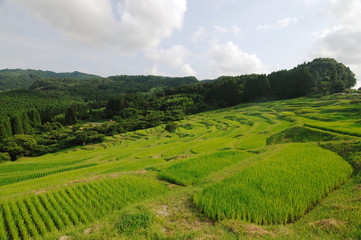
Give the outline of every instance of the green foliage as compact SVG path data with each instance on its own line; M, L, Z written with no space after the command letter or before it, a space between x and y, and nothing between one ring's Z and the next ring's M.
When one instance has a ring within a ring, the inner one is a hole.
M84 145L94 143L98 143L103 141L104 139L104 135L97 133L99 132L93 131L79 131L75 132L76 139L80 145L81 144Z
M137 177L126 176L118 179L109 179L98 181L94 183L84 183L77 186L55 191L29 197L23 197L7 201L0 205L0 213L5 212L3 221L10 229L10 234L12 237L6 236L2 239L13 239L15 235L19 233L22 236L29 233L34 237L58 230L62 230L69 226L85 224L100 218L106 214L121 209L130 204L160 195L166 193L166 188L158 182L151 180L147 180ZM151 216L149 212L148 213L140 209L132 211L124 211L121 216L125 222L119 225L124 232L136 227L135 224L141 224L137 227L147 227L151 222ZM15 223L25 219L29 224L23 226ZM16 213L20 213L12 215L11 212ZM0 228L0 234L3 234ZM10 206L12 210L10 213Z
M12 128L14 135L17 134L24 134L24 131L22 121L19 115L18 115L14 117L12 124Z
M179 124L174 122L170 123L167 123L164 128L164 129L170 133L172 133L176 131L179 126Z
M267 139L267 145L278 144L282 143L295 142L320 142L329 141L342 140L346 140L349 138L347 137L341 136L327 132L322 131L305 127L295 126L287 129L281 132L277 133L273 135Z
M361 141L341 141L343 142L322 143L320 146L324 148L332 151L335 152L341 156L350 163L353 167L356 173L360 171L361 169Z
M74 79L40 79L28 88L34 90L53 91L65 94L69 96L75 96L85 101L101 100L105 101L112 97L118 96L121 94L146 93L151 90L154 92L154 88L160 89L166 87L171 87L171 88L198 82L198 80L194 77L188 77L176 78L156 76L132 76L123 75L119 76L114 76L106 78L97 78L84 80Z
M0 123L0 142L7 138L8 136L9 138L8 132L7 132L3 123Z
M193 184L212 173L223 169L231 165L243 160L252 155L246 152L230 151L224 151L222 152L218 152L198 157L179 163L170 166L160 173L160 177L173 183L186 186Z
M40 172L29 174L22 175L18 176L4 177L0 177L0 186L8 185L11 184L15 183L43 177L50 175L73 170L80 169L93 166L97 165L95 164L88 164L86 165L79 165L70 167L62 168L61 168L54 170ZM0 153L0 160L2 155L5 162L10 160L10 156L6 153Z
M12 160L11 159L9 153L6 153L0 152L0 163L3 162Z
M57 73L49 71L33 70L27 69L29 70L13 69L4 69L0 71L0 91L4 91L16 89L27 88L33 84L36 81L43 78L53 78L57 79L70 78L80 79L99 78L99 76L81 73L80 72L66 73Z
M32 136L28 135L25 135L17 134L4 140L1 146L2 151L6 152L10 155L12 160L16 160L18 157L23 156L29 156L34 149L36 148L37 144L36 140Z
M149 210L142 206L138 206L136 207L128 208L120 212L115 221L115 226L120 232L131 233L137 231L139 231L139 229L144 229L150 226L152 222L153 218L152 214L149 211Z
M322 198L330 191L344 182L352 174L352 168L340 157L334 153L322 149L316 146L308 144L295 144L287 146L277 153L262 161L255 163L238 174L206 188L202 191L194 195L194 201L198 208L207 216L213 219L223 219L225 218L236 219L253 222L257 224L273 224L293 222L302 216Z

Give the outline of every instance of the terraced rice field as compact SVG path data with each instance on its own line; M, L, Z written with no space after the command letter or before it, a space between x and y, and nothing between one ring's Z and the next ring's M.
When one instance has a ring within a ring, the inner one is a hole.
M356 149L359 144L361 96L331 96L318 99L301 98L292 100L240 105L230 108L193 115L179 122L179 127L175 133L167 133L162 126L110 137L102 144L85 146L35 158L25 158L12 163L0 164L0 239L58 239L64 235L74 239L246 239L253 237L272 239L359 239L361 235L361 186L361 150ZM135 227L139 222L141 227L133 231L126 227L125 222Z

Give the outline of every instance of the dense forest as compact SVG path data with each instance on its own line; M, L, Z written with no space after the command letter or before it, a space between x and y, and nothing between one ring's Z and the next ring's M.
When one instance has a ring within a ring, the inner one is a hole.
M30 87L34 82L40 79L48 78L57 79L82 79L101 78L96 75L87 74L75 71L71 73L57 73L50 71L33 70L29 69L25 70L19 69L4 69L0 71L0 92L2 91L26 88Z
M256 74L236 76L223 76L211 81L199 81L194 77L175 78L155 76L130 76L124 75L105 78L76 72L67 74L58 74L50 72L27 70L0 70L0 84L3 90L17 88L26 88L27 84L29 89L14 90L0 93L0 162L4 160L14 160L21 156L40 155L49 152L53 152L76 145L85 145L90 143L101 142L105 136L166 124L165 130L173 131L175 125L170 125L171 122L182 119L187 115L215 108L235 105L244 102L261 101L330 94L342 92L353 87L356 83L355 75L349 68L333 59L321 58L302 64L290 70L283 70L267 74ZM92 122L102 122L103 124L89 124Z

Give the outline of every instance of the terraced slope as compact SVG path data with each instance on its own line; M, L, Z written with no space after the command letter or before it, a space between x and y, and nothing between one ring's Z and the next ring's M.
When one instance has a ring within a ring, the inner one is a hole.
M0 239L58 239L64 235L74 239L247 239L251 237L285 239L358 239L361 235L361 220L360 183L361 155L359 134L361 117L360 112L361 96L331 96L318 99L305 98L244 105L193 115L182 121L175 133L167 133L162 126L128 133L109 138L102 144L85 146L35 158L28 158L0 165Z

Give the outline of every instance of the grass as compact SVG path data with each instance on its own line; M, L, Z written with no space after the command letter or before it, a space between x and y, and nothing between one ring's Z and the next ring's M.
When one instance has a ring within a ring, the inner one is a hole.
M351 138L346 136L342 136L328 132L318 130L301 126L293 126L281 132L277 133L273 135L267 139L267 145L278 144L292 142L319 142L343 140L348 140Z
M126 176L116 179L108 179L92 183L81 184L77 186L53 192L7 201L1 205L0 210L3 214L3 218L0 230L3 239L28 239L30 236L35 238L40 235L44 235L50 232L61 230L68 226L75 226L88 223L103 216L109 212L121 209L130 204L141 201L145 199L157 196L166 192L166 187L158 182L137 177ZM9 234L4 234L4 224L9 232ZM26 225L24 221L27 221Z
M256 237L262 239L359 239L361 226L361 203L360 198L361 174L360 141L359 137L361 96L327 96L320 98L302 98L279 101L243 104L229 108L192 115L181 121L175 133L167 133L162 126L127 133L107 138L104 143L65 150L35 158L24 158L17 161L0 164L0 239L59 239L65 235L73 239L248 239ZM221 211L222 204L205 214L195 205L193 195L201 199L203 192L221 185L226 194L213 200L230 202L232 211ZM238 206L243 204L236 189L243 186L250 194L248 198L249 209L254 214L244 220L242 215L232 218ZM270 204L279 202L276 194L292 194L294 203L284 203L274 211L258 203ZM354 170L351 176L340 177L340 158L326 149L335 152L350 164ZM269 187L271 183L278 183L261 191L257 188L263 184ZM266 197L256 201L250 200L267 193ZM292 142L305 142L314 144L296 144ZM301 167L293 161L299 158ZM255 185L245 185L252 180ZM273 145L266 145L267 138ZM129 183L131 178L136 180L133 184ZM300 181L307 184L298 187ZM328 164L333 158L335 165ZM271 175L269 169L276 169ZM305 207L307 214L302 214Z
M196 205L206 216L217 220L226 218L235 219L239 219L253 222L257 224L282 224L293 222L302 216L330 191L344 182L348 179L352 172L352 167L336 154L313 145L307 144L295 144L287 146L276 154L263 161L257 163L244 170L240 173L204 189L204 190L194 196L194 201Z
M212 173L223 169L226 167L236 163L243 160L251 155L250 153L238 151L222 151L198 157L188 160L172 165L164 170L160 174L160 178L164 179L170 182L185 186L193 184Z

